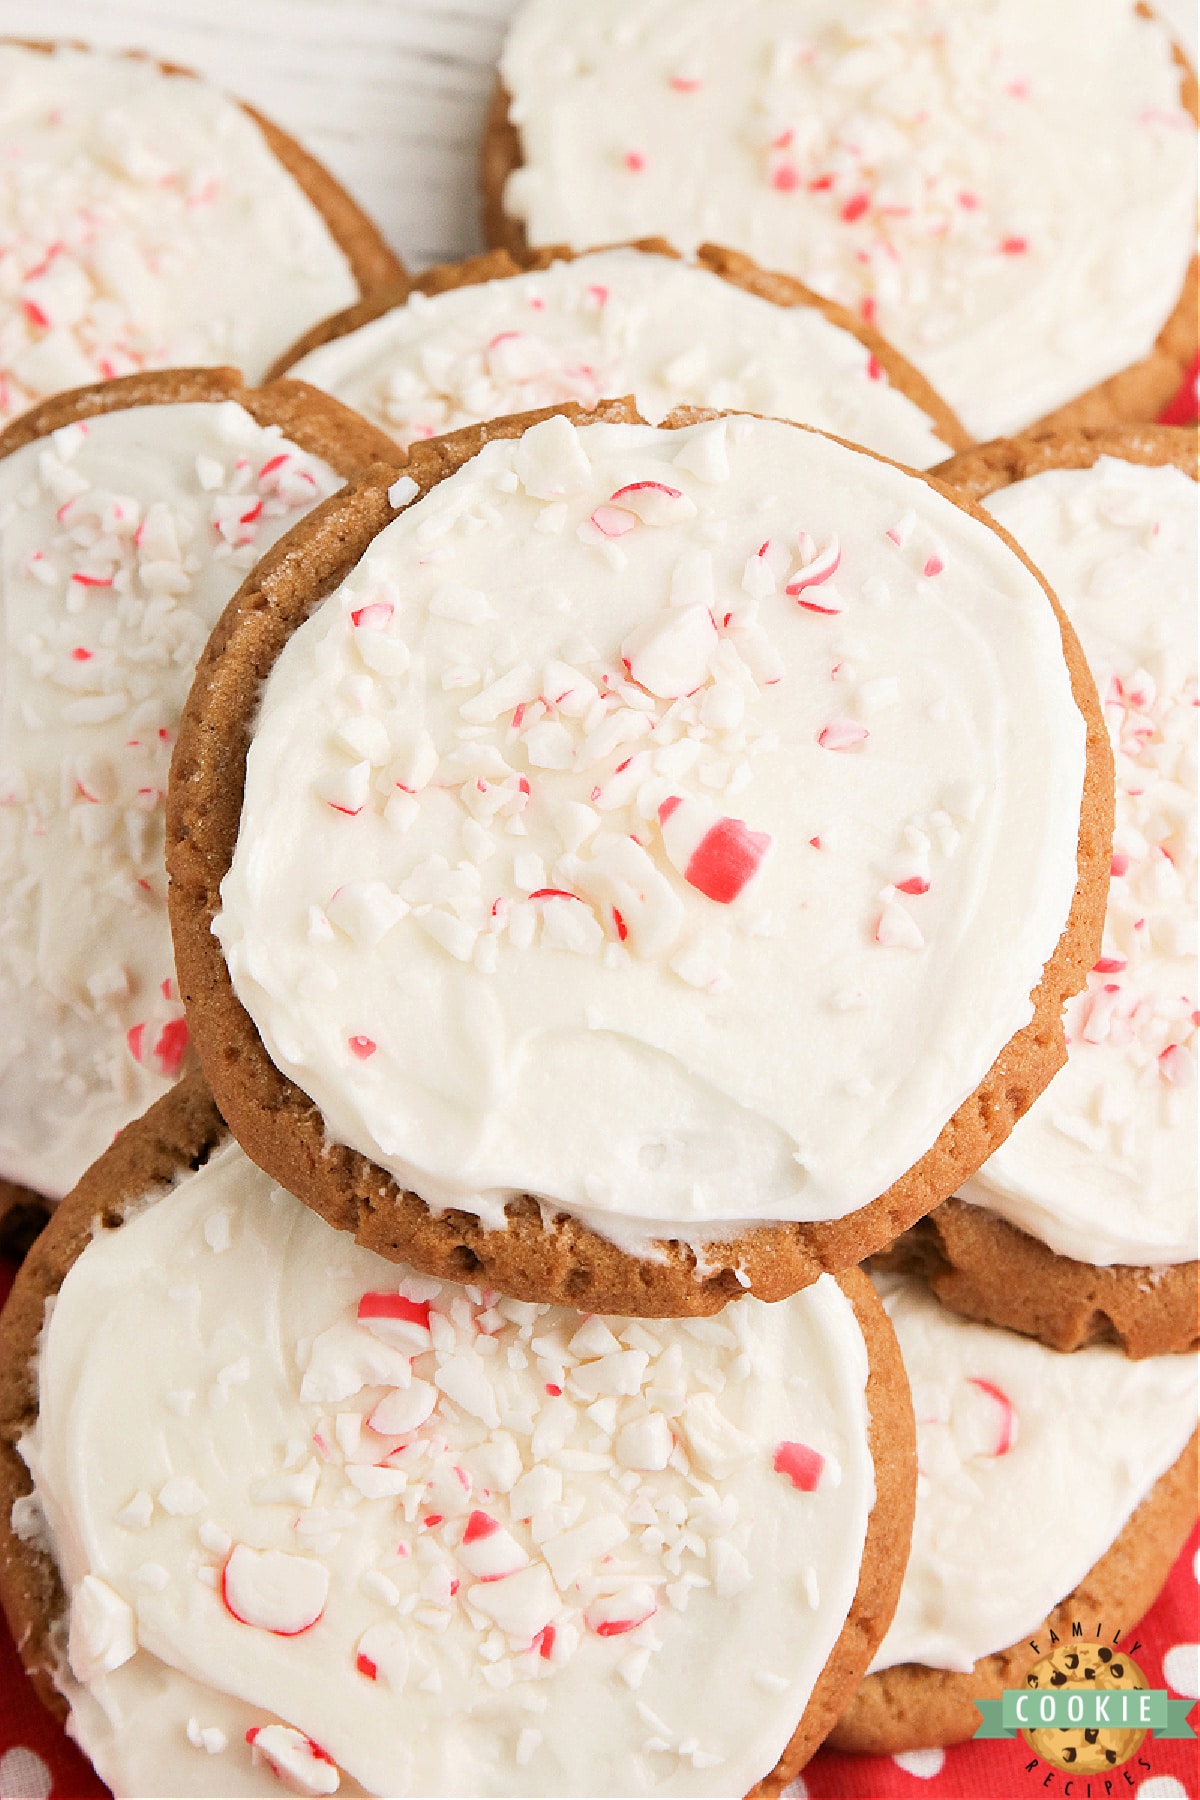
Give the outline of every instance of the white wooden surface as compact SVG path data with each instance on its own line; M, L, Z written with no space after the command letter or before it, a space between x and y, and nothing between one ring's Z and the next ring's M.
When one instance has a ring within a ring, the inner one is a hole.
M106 47L139 48L191 67L260 107L322 158L374 217L405 260L415 267L480 248L475 161L482 120L503 30L517 0L0 0L0 36L79 39Z
M475 160L483 113L505 24L518 0L0 0L0 36L74 37L105 46L143 49L194 68L267 112L319 155L377 220L397 250L413 268L480 248ZM1156 0L1156 5L1195 60L1197 33L1196 0ZM587 4L587 0L560 0L564 6Z

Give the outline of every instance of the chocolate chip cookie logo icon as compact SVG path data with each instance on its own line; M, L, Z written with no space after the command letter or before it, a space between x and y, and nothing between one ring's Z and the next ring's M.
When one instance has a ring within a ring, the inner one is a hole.
M1082 1722L1076 1725L1022 1728L1020 1736L1047 1763L1060 1770L1091 1774L1115 1769L1135 1756L1150 1728L1139 1724L1083 1725L1085 1695L1081 1695L1076 1709ZM1130 1657L1109 1646L1075 1642L1062 1644L1034 1664L1026 1676L1026 1688L1037 1693L1054 1693L1058 1688L1087 1686L1099 1692L1148 1690L1148 1683L1140 1667ZM1115 1720L1122 1713L1114 1696L1108 1707ZM1037 1701L1031 1700L1025 1711L1037 1717Z
M1191 1738L1195 1735L1185 1719L1191 1700L1169 1700L1165 1690L1151 1690L1142 1670L1120 1643L1120 1631L1111 1643L1084 1639L1081 1625L1075 1624L1070 1639L1060 1640L1051 1634L1052 1648L1030 1666L1022 1689L1006 1690L1000 1700L982 1699L975 1702L983 1721L974 1735L978 1739L1021 1737L1043 1763L1070 1776L1103 1776L1131 1761L1151 1731L1161 1738Z

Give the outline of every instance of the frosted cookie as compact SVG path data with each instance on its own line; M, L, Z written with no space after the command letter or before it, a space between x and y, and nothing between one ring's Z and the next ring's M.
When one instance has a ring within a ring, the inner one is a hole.
M223 1114L250 1154L301 1198L375 1248L438 1274L479 1277L513 1295L651 1315L714 1310L743 1289L775 1299L868 1253L975 1169L1062 1060L1060 1006L1094 961L1109 857L1106 744L1081 656L1035 575L998 534L922 478L808 429L738 416L634 425L625 402L592 414L527 415L412 447L403 480L353 492L304 537L304 580L267 560L226 617L198 672L172 772L171 905L181 985L197 1047Z
M189 1080L131 1129L68 1199L25 1265L0 1329L0 1586L27 1668L117 1794L613 1795L778 1793L844 1706L891 1617L912 1525L912 1413L895 1342L869 1281L856 1270L774 1307L748 1298L716 1321L640 1322L514 1302L491 1291L423 1278L354 1245L264 1176L227 1137L198 1080Z
M371 222L321 165L276 126L185 71L163 67L148 58L68 47L0 42L0 221L5 277L0 311L0 423L51 394L105 378L171 366L237 364L253 382L295 336L321 317L393 282L403 271Z
M527 255L524 268L503 251L440 268L316 328L276 366L335 395L393 436L401 446L490 418L569 401L592 407L603 397L630 394L644 417L655 423L678 405L699 405L794 419L854 440L913 467L926 468L943 457L942 444L963 447L967 435L920 375L863 323L790 279L767 272L737 254L711 250L686 263L660 241L581 254L557 251Z
M666 0L650 9L638 0L565 8L555 0L524 0L508 33L482 156L486 223L491 243L587 246L659 231L687 255L712 238L792 275L879 325L980 439L1025 428L1036 419L1076 424L1156 417L1196 352L1194 79L1161 24L1131 0L1065 0L1050 13L1030 0L926 4L924 0Z
M981 1718L974 1702L1035 1681L1035 1665L1059 1644L1077 1645L1078 1679L1121 1684L1121 1653L1136 1657L1136 1626L1164 1583L1196 1517L1197 1358L1168 1355L1133 1364L1114 1347L1092 1347L1067 1356L1003 1330L966 1322L945 1311L919 1283L882 1274L876 1278L899 1340L917 1417L918 1491L912 1548L896 1614L866 1680L829 1740L832 1748L880 1754L957 1742L973 1736Z
M942 475L990 510L1052 582L1082 641L1103 701L1116 762L1116 812L1111 883L1102 950L1083 990L1065 1009L1069 1064L960 1193L968 1205L939 1210L897 1254L929 1273L943 1301L974 1316L1034 1333L1060 1348L1115 1335L1135 1355L1188 1347L1197 1333L1196 1026L1196 622L1197 510L1193 432L1147 429L993 445L948 463Z
M220 613L254 561L343 480L390 452L389 442L336 403L296 382L245 390L233 370L138 375L52 400L12 425L0 439L0 937L0 1179L59 1199L120 1129L179 1075L189 1040L174 975L165 901L163 822L168 763L196 658Z

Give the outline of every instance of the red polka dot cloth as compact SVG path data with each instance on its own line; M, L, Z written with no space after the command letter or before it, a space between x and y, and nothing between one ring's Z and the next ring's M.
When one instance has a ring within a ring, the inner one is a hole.
M1022 1800L1048 1794L1071 1800L1200 1800L1200 1768L1196 1741L1145 1742L1137 1758L1108 1778L1092 1777L1090 1797L1078 1777L1067 1796L1067 1777L1037 1762L1019 1739L907 1752L896 1757L864 1758L819 1751L799 1778L785 1790L785 1800ZM79 1751L38 1702L23 1673L10 1635L0 1620L0 1800L105 1800L108 1792ZM1194 1531L1159 1600L1138 1629L1137 1660L1152 1688L1165 1687L1172 1697L1196 1698L1200 1687L1200 1528ZM0 1302L8 1292L14 1270L0 1262Z

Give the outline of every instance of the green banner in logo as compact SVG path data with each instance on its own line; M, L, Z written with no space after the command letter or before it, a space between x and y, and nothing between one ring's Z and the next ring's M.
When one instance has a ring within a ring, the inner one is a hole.
M983 1721L974 1735L979 1739L1013 1738L1018 1730L1100 1728L1152 1730L1159 1738L1174 1739L1195 1738L1186 1716L1196 1702L1186 1699L1170 1700L1165 1690L1113 1689L1069 1685L1051 1690L1005 1690L1001 1700L976 1700Z

